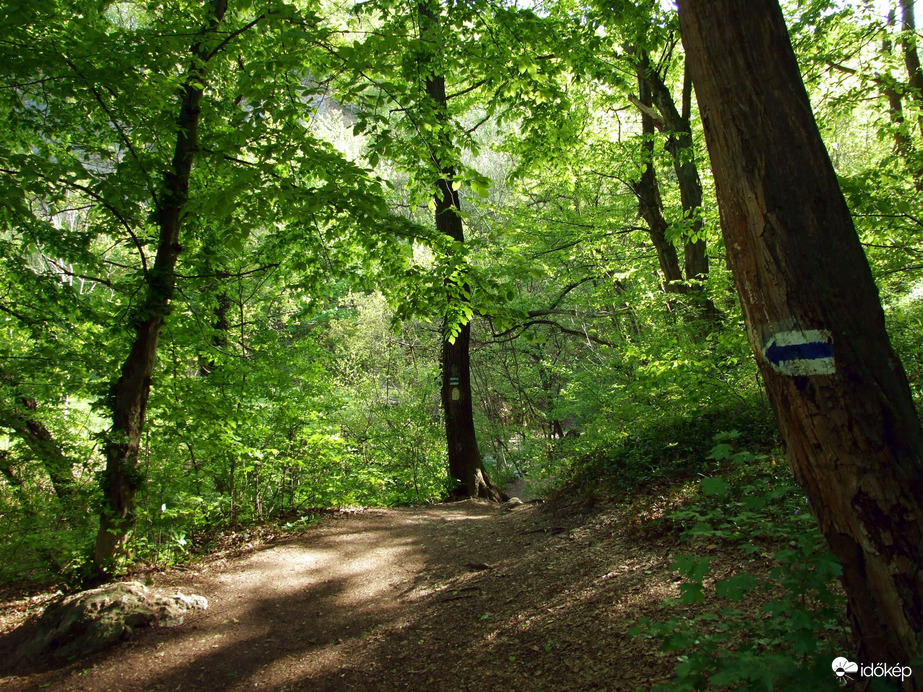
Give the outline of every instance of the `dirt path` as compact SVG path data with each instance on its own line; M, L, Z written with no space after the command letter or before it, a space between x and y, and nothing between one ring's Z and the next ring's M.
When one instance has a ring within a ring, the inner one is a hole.
M154 585L207 596L209 610L191 615L181 627L146 630L117 648L51 671L0 671L0 691L34 689L105 691L128 690L641 690L668 678L673 663L626 633L635 617L654 614L660 601L675 590L669 541L654 537L639 542L626 511L558 511L529 504L507 511L485 503L470 501L424 508L369 510L336 517L298 536L259 547L246 555L156 576Z

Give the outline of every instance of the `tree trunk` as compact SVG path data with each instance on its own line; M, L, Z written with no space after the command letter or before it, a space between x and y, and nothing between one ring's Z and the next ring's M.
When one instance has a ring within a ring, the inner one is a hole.
M656 251L663 280L663 288L666 293L686 293L687 287L684 283L675 246L665 237L668 225L663 215L663 205L654 165L654 144L653 139L655 128L653 119L649 113L641 110L643 143L642 148L645 168L639 180L631 184L638 201L639 213L648 225L651 241ZM644 78L639 74L639 100L644 106L652 107L650 91Z
M37 409L36 399L25 397L20 400L24 410L20 410L14 405L8 406L0 406L0 426L13 430L29 448L46 472L61 506L63 516L72 527L80 523L79 509L75 499L76 488L73 473L74 461L65 455L60 444L42 422L35 419L25 412Z
M652 119L667 136L666 150L670 153L680 193L683 216L690 222L690 229L686 232L683 250L685 277L688 283L687 293L698 305L699 314L705 319L711 321L717 319L718 314L716 306L704 294L703 282L708 278L709 268L705 241L701 238L703 231L701 182L694 156L692 132L689 117L691 105L690 76L684 65L684 77L682 111L678 110L669 88L651 64L648 54L640 52L637 70L638 78L645 83L659 118ZM642 106L642 114L646 111Z
M914 184L918 192L923 190L923 175L914 162L915 150L912 140L906 126L904 117L902 96L894 80L889 71L879 82L882 93L888 101L889 118L893 129L894 151L908 165L913 169ZM890 36L887 31L882 41L882 53L886 60L892 55L893 47ZM894 26L895 18L894 11L890 10L886 24L889 29Z
M444 412L450 479L454 486L451 492L455 497L472 496L498 501L503 500L503 493L491 480L485 468L477 443L473 417L470 368L470 322L465 322L453 342L446 338L443 342L442 355L442 400ZM435 196L435 223L438 230L459 243L464 243L463 223L460 214L460 199L452 184L455 174L454 167L445 165L434 152L433 161L440 173ZM425 85L427 97L432 100L438 120L447 120L447 101L444 76L428 70ZM425 3L419 3L418 10L421 22L421 37L425 39L428 32L432 31L438 21L434 12ZM438 148L450 148L452 142L442 141Z
M923 135L923 69L921 65L917 47L914 0L901 0L902 20L902 31L899 38L901 45L907 74L911 100L917 106L917 118L921 133Z
M684 263L686 279L690 281L706 279L709 271L705 242L700 238L703 228L701 215L702 191L698 170L693 154L693 141L690 120L678 110L668 87L644 54L639 73L647 84L654 105L660 113L667 138L666 150L671 154L679 188L684 216L692 221L688 235L699 239L687 238L684 249Z
M905 121L903 104L902 89L888 71L877 80L883 96L887 99L889 117L893 131L894 152L904 163L910 171L914 186L917 192L923 192L923 175L916 149ZM882 41L882 54L887 58L892 55L893 48L890 35L886 33ZM895 20L894 10L888 14L887 27L892 27Z
M453 343L444 340L442 352L442 400L444 411L450 477L454 485L452 495L458 497L473 496L502 501L502 493L491 480L485 469L477 443L474 425L471 390L469 346L470 342L470 324L465 324Z
M203 38L216 30L227 10L227 0L212 0L210 21L201 38L192 48L192 65L182 88L177 137L171 168L166 172L163 189L156 205L158 210L159 241L154 263L146 277L146 295L134 314L135 337L112 393L113 422L105 443L106 468L103 478L103 504L100 517L100 525L93 556L94 580L102 580L110 575L113 559L123 546L134 523L136 493L142 479L137 465L148 397L159 337L175 288L175 266L182 248L179 242L183 211L188 199L190 175L196 150L201 101L206 77L204 67L208 57Z
M701 112L717 188L723 232L752 347L780 425L795 476L805 490L827 542L842 564L852 623L859 642L859 662L909 665L921 652L923 612L923 436L902 366L890 346L877 290L810 107L777 0L679 0L681 30ZM923 689L923 676L914 675L904 682L906 689Z

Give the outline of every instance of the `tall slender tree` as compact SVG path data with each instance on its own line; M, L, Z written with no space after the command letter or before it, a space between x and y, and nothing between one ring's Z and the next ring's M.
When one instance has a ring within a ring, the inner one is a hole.
M913 141L905 123L903 101L899 87L891 74L881 76L878 81L880 90L888 102L888 111L893 130L894 152L906 161L911 161L915 154ZM881 53L886 60L892 56L893 46L890 33L886 30L881 46ZM917 169L914 173L914 183L917 191L923 191L923 174ZM889 13L886 26L890 28L894 25L895 17L893 10Z
M703 226L701 215L702 201L702 186L693 151L693 142L689 108L688 72L684 70L683 103L679 109L669 88L646 54L641 52L637 69L639 77L645 86L648 98L656 109L656 115L649 109L647 114L667 136L666 149L670 153L679 189L684 214L690 225L684 245L684 268L687 281L706 280L709 270L705 241L701 238Z
M175 290L175 267L181 251L180 235L189 194L190 175L197 150L202 98L208 77L206 66L213 54L208 39L216 33L228 9L227 0L212 0L209 19L190 50L189 66L182 85L175 146L170 168L165 172L162 189L155 203L159 233L157 249L153 265L146 275L145 297L133 313L135 337L112 394L113 423L105 443L106 461L103 508L93 556L94 572L105 577L116 553L123 544L134 522L135 496L142 478L136 469L159 337Z
M699 312L706 319L716 318L716 307L703 293L703 283L708 280L709 266L702 214L703 193L698 165L695 158L691 122L691 79L685 65L683 71L682 100L678 105L665 79L644 48L630 47L626 52L633 63L638 79L639 95L629 97L642 114L642 129L649 130L652 124L666 136L665 148L670 155L679 191L685 226L683 246L683 269L687 283L685 292L698 304Z
M444 335L441 354L442 386L441 390L447 445L449 473L455 485L451 494L458 496L476 496L498 501L502 499L502 492L491 480L484 466L476 438L472 406L470 351L470 311L461 311L462 321L454 336ZM444 75L440 74L431 57L436 49L441 28L437 12L430 3L423 2L418 5L421 39L430 46L423 53L426 99L434 118L438 141L431 149L433 165L439 175L433 200L436 228L457 243L451 247L461 247L465 242L459 195L455 185L455 168L448 161L454 148L447 135L447 99ZM464 302L471 289L466 284L450 286L451 300ZM445 331L454 328L447 321Z
M717 188L723 232L752 347L777 416L795 476L805 490L827 542L840 561L861 661L909 664L923 652L923 435L904 372L889 342L877 289L813 116L778 2L771 0L679 0L682 34L701 112ZM923 678L915 675L903 682L907 689L923 690Z

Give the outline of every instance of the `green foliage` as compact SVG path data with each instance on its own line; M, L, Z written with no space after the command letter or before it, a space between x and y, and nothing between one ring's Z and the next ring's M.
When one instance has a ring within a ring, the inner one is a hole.
M331 330L328 348L337 355L336 368L339 405L333 417L353 458L350 474L367 486L356 501L364 504L421 504L441 499L446 493L448 477L445 469L438 372L439 329L417 323L405 323L397 333L391 327L391 312L380 294L352 294L346 302L355 312L355 320L337 325Z
M923 284L917 282L909 293L890 306L886 313L892 345L900 358L908 377L913 395L918 411L923 412L923 351L920 347L919 335L923 332L923 302L921 292Z
M692 690L711 689L781 690L829 685L831 652L848 650L848 630L844 625L844 600L836 581L842 570L837 560L826 550L815 520L786 466L779 465L772 457L736 450L740 434L736 432L722 435L711 456L726 475L703 477L677 510L668 515L695 549L715 540L734 544L750 568L716 579L707 579L710 570L709 557L692 554L677 556L672 567L681 574L680 602L697 608L658 622L643 617L631 633L659 641L663 650L677 655L676 680L664 689ZM755 604L760 604L759 616L754 619Z
M0 17L0 321L0 581L79 573L94 531L103 440L112 421L111 392L134 334L139 297L151 276L163 187L173 169L179 104L186 88L205 88L172 302L161 337L137 471L143 479L130 559L169 563L187 558L210 532L333 506L431 502L444 496L447 484L438 377L439 342L471 323L475 416L482 453L492 475L502 482L524 475L546 482L606 483L629 491L648 482L700 474L715 431L735 427L742 435L713 450L715 461L768 471L767 460L735 449L765 449L776 437L728 272L698 114L690 103L693 142L681 161L697 161L705 198L699 216L711 266L707 281L668 294L635 191L651 143L667 237L681 258L694 229L680 194L665 132L642 135L636 105L638 56L646 55L681 109L684 65L675 12L656 2L544 3L540 10L487 3L428 3L430 22L392 0L369 0L350 10L272 0L232 3L203 65L192 58L190 37L201 34L210 3L14 2ZM923 351L920 347L923 216L919 189L920 138L895 31L866 2L785 2L793 37L824 135L885 302L892 338L923 408ZM703 479L700 497L674 517L705 540L794 541L798 557L811 519L775 475L769 491L743 476ZM434 184L447 174L460 198L465 244L433 229ZM697 563L688 563L687 599L711 598ZM882 85L894 82L908 115L902 124L892 119ZM445 77L448 100L443 112L425 92L432 75ZM751 586L743 576L716 587L722 599L737 599ZM715 305L715 320L702 319L704 299Z
M67 527L51 521L42 565L55 573L77 543L88 543L99 494L91 486L102 465L99 443L112 419L113 387L139 321L139 293L146 284L172 299L147 412L148 427L136 474L141 482L135 556L160 555L171 562L188 549L187 536L209 524L262 518L300 506L351 502L345 448L334 427L320 420L327 405L316 339L309 333L328 300L338 300L344 281L367 286L381 273L405 271L417 228L388 209L383 183L314 132L326 87L317 81L330 68L326 43L332 31L328 21L311 11L269 0L231 6L217 34L204 34L210 3L188 8L171 5L62 5L55 10L5 14L0 29L0 98L9 123L0 137L0 274L4 286L0 356L0 425L16 434L2 448L10 511L5 545L23 550L18 531L56 512L40 467L35 425L44 425L54 438L38 440L67 462L60 475L80 486ZM178 140L177 113L187 91L204 89L188 197L181 195L181 249L175 278L151 266ZM35 402L26 413L15 411L19 401Z

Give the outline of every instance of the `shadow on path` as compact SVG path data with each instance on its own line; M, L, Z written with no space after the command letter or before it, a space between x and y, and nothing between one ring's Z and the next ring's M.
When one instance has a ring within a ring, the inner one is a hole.
M210 610L191 616L180 628L147 630L117 648L57 670L0 678L0 691L26 689L83 690L354 690L579 689L638 690L664 678L664 664L655 653L642 651L626 631L641 611L651 611L673 587L664 545L657 544L639 552L618 529L615 519L559 518L528 505L508 513L486 503L469 501L425 508L371 510L332 520L298 537L280 541L220 565L206 565L197 573L172 573L163 585L207 596Z

